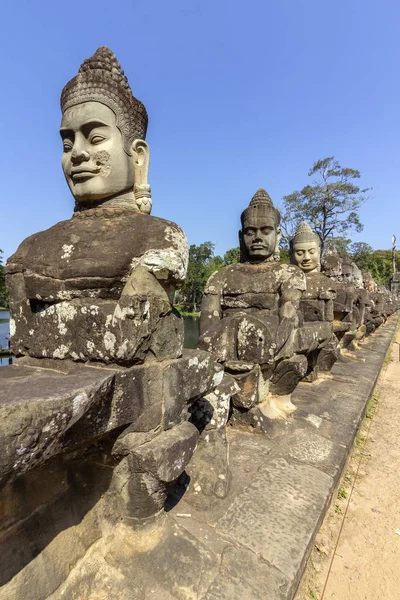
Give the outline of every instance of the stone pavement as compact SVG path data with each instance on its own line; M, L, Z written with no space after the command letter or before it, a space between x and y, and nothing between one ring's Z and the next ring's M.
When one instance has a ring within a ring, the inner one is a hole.
M358 359L334 365L331 377L311 385L304 383L299 385L293 396L294 403L299 407L290 423L276 431L275 440L244 431L230 430L230 446L232 473L231 491L226 499L200 503L196 497L195 482L172 513L179 526L178 536L193 535L196 546L212 553L213 582L204 595L200 593L194 597L208 599L272 600L291 599L295 593L316 533L337 487L360 424L397 324L396 315L372 337L358 354ZM198 568L199 583L211 574L208 569Z
M340 600L350 598L354 600L397 600L400 596L400 481L398 475L398 466L400 462L400 447L398 443L398 434L400 426L400 413L398 409L400 401L400 331L397 331L391 351L391 359L383 370L374 394L374 408L369 410L369 418L364 421L353 456L347 467L346 475L340 489L345 491L330 510L318 534L305 577L302 581L296 600L309 600L311 589L319 600Z

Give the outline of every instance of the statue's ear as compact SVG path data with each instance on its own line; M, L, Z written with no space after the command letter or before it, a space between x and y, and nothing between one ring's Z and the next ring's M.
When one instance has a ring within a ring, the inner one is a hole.
M148 145L144 140L138 139L132 143L132 149L134 172L134 193L136 205L139 211L145 213L150 214L152 206L151 191L148 181L148 173L150 154Z
M135 178L135 183L140 186L141 185L148 185L148 172L150 156L149 147L145 141L140 139L136 139L132 144L132 151L134 164Z
M281 239L282 235L281 232L281 228L279 226L276 228L277 236L277 244L278 246Z

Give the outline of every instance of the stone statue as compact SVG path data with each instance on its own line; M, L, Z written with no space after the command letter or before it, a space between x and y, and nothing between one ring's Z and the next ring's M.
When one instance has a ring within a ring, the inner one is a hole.
M106 47L100 47L93 56L83 62L77 75L64 87L61 97L62 120L60 132L63 144L62 166L67 183L75 200L75 211L72 218L26 239L8 261L7 276L10 295L11 329L11 347L17 357L64 359L80 362L116 363L127 366L147 360L179 357L182 353L183 333L182 321L172 307L173 291L184 280L188 258L187 239L177 224L148 215L151 207L150 187L148 183L149 147L145 140L148 118L144 105L133 96L126 77L113 53Z
M305 274L319 272L321 269L320 261L321 245L320 239L318 235L313 233L312 228L304 221L298 225L294 238L290 241L291 261L293 263L300 267Z
M199 398L214 392L223 378L222 368L206 352L196 351L183 355L183 321L172 305L175 290L185 279L188 257L186 236L176 224L150 215L151 201L148 179L149 148L145 140L148 119L144 105L133 96L127 79L110 48L102 47L83 63L77 75L64 87L61 97L62 122L60 131L63 144L62 167L75 202L73 217L25 239L6 265L10 302L11 348L17 359L7 379L10 398L22 372L29 386L36 391L38 401L16 399L22 415L12 410L8 423L7 469L12 464L10 477L40 463L46 457L78 446L82 455L95 440L108 439L108 451L103 455L114 464L109 488L104 490L105 520L110 523L126 518L128 523L141 523L163 513L169 487L183 472L193 453L199 433L188 413ZM29 428L30 433L20 453L14 431ZM40 384L47 379L42 373L50 370L59 383L50 388ZM234 388L224 379L224 393Z
M329 372L339 355L338 341L333 332L333 320L334 316L333 303L336 296L336 289L331 280L320 272L320 238L312 230L306 222L301 222L298 227L293 238L290 242L290 252L291 262L297 265L306 275L306 290L303 291L300 306L304 319L303 326L297 330L297 340L296 347L297 351L306 355L308 362L308 371L305 379L309 381L315 380L320 372Z
M367 300L367 294L364 288L362 273L355 263L346 257L341 257L336 251L330 250L325 253L323 264L323 270L326 275L335 281L337 293L334 303L334 331L340 342L342 353L347 349L353 350L358 349L357 342L363 338L366 334L365 317L365 308Z
M241 390L232 398L237 418L258 427L268 429L268 419L285 418L294 408L289 396L307 369L307 359L295 353L294 344L299 321L298 311L301 295L305 288L305 276L297 266L276 263L276 250L280 235L280 216L265 189L259 189L241 216L242 227L239 233L241 260L239 264L225 267L212 275L207 283L201 307L200 334L200 347L211 351L216 359L224 366L225 372L233 374Z

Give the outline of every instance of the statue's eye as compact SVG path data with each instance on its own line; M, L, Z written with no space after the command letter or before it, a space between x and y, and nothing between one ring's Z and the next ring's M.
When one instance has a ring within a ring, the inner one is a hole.
M70 140L66 139L64 139L63 142L63 146L64 152L69 152L72 150L73 146L72 142Z
M309 250L310 254L314 254L315 253L315 249L311 249Z
M297 250L296 253L298 256L302 256L303 255L303 251L301 250Z
M98 135L94 135L90 138L90 142L93 144L99 144L101 143L106 139L102 136Z

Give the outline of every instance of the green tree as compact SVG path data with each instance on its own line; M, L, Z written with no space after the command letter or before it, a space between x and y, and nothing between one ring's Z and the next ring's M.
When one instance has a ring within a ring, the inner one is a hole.
M206 282L211 273L217 268L219 264L223 267L223 262L221 257L214 257L213 253L215 245L212 242L208 241L198 245L191 245L189 249L189 261L187 274L184 286L182 287L181 294L188 309L196 312L199 308Z
M337 236L335 237L330 237L326 240L326 244L325 249L336 250L340 256L351 256L351 240L343 236Z
M226 265L230 265L235 264L239 262L240 251L240 247L236 247L230 249L225 252L223 259L224 264Z
M369 271L373 277L378 283L389 284L392 274L392 250L374 250L371 255L368 266L365 270ZM400 265L400 251L396 251L396 265Z
M350 249L350 254L352 258L357 265L360 269L366 271L370 271L372 267L373 262L375 253L372 247L368 244L364 242L356 242L351 244Z
M342 167L334 157L329 157L314 163L308 174L309 176L314 178L311 184L306 186L302 189L284 197L283 202L282 229L286 239L293 236L295 228L300 221L306 220L320 237L322 254L325 248L328 238L342 236L351 230L362 231L363 227L359 219L359 209L366 199L365 194L369 188L361 189L355 182L360 176L360 172L354 169Z
M288 247L286 246L284 246L280 248L280 263L289 264L290 262L290 251Z

